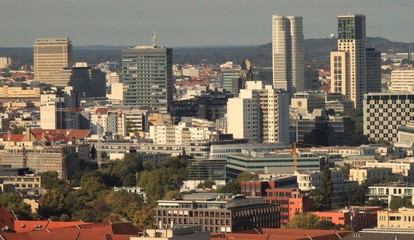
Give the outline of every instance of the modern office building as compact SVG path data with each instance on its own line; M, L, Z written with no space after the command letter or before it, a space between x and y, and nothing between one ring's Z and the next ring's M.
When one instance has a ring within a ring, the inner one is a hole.
M390 142L394 142L398 141L397 134L398 128L410 121L414 121L414 115L412 114L414 111L414 94L408 93L370 93L364 95L363 108L363 119L364 135L368 135L369 139L377 141L381 139L386 140Z
M101 70L89 67L73 67L73 68L61 70L59 73L59 77L55 85L64 87L67 86L72 86L74 91L78 93L80 97L105 97L106 93L106 74L103 72Z
M233 134L233 138L247 139L251 142L289 142L289 122L288 118L289 104L288 95L284 92L274 89L271 85L263 86L262 81L246 81L246 89L241 89L240 92L239 97L229 99L227 105L227 132Z
M58 84L59 74L60 71L66 68L71 68L73 65L73 59L72 46L71 41L67 38L38 38L35 42L33 47L34 57L34 80L54 85Z
M367 90L367 73L366 48L365 44L366 36L366 32L365 15L347 15L345 16L338 16L338 51L334 52L331 52L330 58L331 70L331 93L340 93L353 103L353 108L362 108L363 93L364 95Z
M139 46L131 47L122 51L122 79L124 86L124 105L132 106L149 107L153 110L163 113L169 112L172 99L173 84L172 65L172 49L157 47L155 44L151 46Z
M381 86L381 52L377 51L373 47L371 48L366 48L366 93L373 93L380 92L382 91Z
M245 198L244 195L235 195L227 193L222 194L206 193L196 193L194 194L184 195L183 198L172 200L158 200L158 206L154 209L156 222L162 225L168 225L172 223L175 225L201 225L202 230L218 233L234 232L258 228L275 228L280 227L280 210L278 205L269 204L265 204L262 198Z
M8 69L11 64L11 58L7 57L0 57L0 69Z
M244 86L243 80L240 75L240 70L238 69L225 69L223 70L222 71L222 88L228 92L231 92L234 96L238 96L239 92L239 90L243 88Z
M246 151L241 154L227 155L226 175L226 179L231 180L236 180L239 174L243 172L264 172L266 171L277 174L293 174L295 169L294 166L294 158L293 153L289 152L275 153L263 153L250 151ZM326 156L322 156L309 152L301 152L297 154L297 170L320 171L326 161Z
M302 17L288 16L280 16L274 15L272 18L272 52L273 74L273 85L275 89L282 89L287 91L292 97L294 92L300 91L304 91L305 87L304 64L304 46L303 23Z
M393 92L405 92L414 93L414 70L393 70L391 73L391 84L389 90Z

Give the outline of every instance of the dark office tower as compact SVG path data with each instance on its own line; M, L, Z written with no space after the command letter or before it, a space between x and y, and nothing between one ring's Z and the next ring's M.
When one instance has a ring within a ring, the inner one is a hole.
M124 105L143 107L148 107L156 111L163 113L169 112L172 99L173 82L172 69L172 49L168 48L162 48L158 47L154 44L153 46L138 46L129 48L122 51L122 78L124 86Z
M381 52L377 51L375 51L375 48L366 48L366 93L382 92L381 91Z
M366 93L366 50L365 46L366 34L366 23L364 15L348 15L344 16L338 16L338 51L334 52L331 52L331 74L332 78L331 83L331 93L340 93L345 96L345 98L352 102L354 108L362 108L363 93Z

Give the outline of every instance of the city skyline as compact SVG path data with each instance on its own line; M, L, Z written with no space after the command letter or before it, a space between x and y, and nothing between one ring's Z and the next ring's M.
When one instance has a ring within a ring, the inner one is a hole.
M414 38L414 33L404 30L409 28L414 19L410 10L414 6L414 2L407 0L401 0L398 5L390 1L380 0L352 1L338 0L334 1L322 0L309 1L297 0L290 1L284 0L273 1L265 0L258 2L247 0L231 0L223 2L213 1L196 1L180 0L167 2L158 0L153 1L145 0L137 2L130 0L119 2L90 0L86 2L75 0L68 2L58 2L47 0L40 2L6 1L0 10L0 16L9 24L3 24L0 29L4 33L0 47L30 47L36 38L47 37L70 37L76 46L95 45L120 45L147 44L151 42L151 34L154 30L158 33L159 45L168 47L193 46L260 45L271 41L271 25L270 20L272 15L290 15L303 17L305 39L327 37L332 33L337 34L336 16L351 13L359 13L367 16L367 36L382 37L397 41L412 42ZM398 16L393 16L393 12L398 12Z

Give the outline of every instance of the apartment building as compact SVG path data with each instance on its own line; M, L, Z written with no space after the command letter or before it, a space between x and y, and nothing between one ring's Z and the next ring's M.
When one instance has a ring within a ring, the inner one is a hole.
M185 195L181 198L173 200L159 200L157 206L154 210L155 216L155 220L162 225L166 225L172 223L175 225L201 225L203 230L218 233L234 232L258 228L275 228L280 227L280 211L279 206L270 204L265 204L261 198L247 198L241 195L204 193L197 193L195 194Z

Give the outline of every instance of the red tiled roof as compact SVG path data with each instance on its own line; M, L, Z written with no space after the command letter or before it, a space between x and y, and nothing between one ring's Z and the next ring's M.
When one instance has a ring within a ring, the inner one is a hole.
M96 113L100 113L107 114L108 110L108 108L97 108L96 111Z
M138 233L137 229L129 223L121 224L118 226L116 226L120 224L100 223L89 223L91 224L82 223L86 225L77 225L64 227L65 223L61 222L60 223L62 227L54 228L50 228L48 227L43 229L26 232L10 233L0 233L3 238L7 240L43 240L48 239L71 240L75 239L80 240L94 240L101 239L124 240L129 240L131 236L136 236ZM119 233L114 230L118 228L125 230L129 229L129 231L122 231L122 233ZM43 221L31 221L34 222L45 222Z
M79 129L73 129L75 130L70 130L69 134L67 134L67 136L68 140L77 139L84 139L88 137L90 135L91 131L90 129L83 130Z
M62 222L58 222L45 220L39 221L19 220L15 220L14 223L14 228L16 232L27 232L37 230L48 229L52 229L68 227L78 226L90 224L92 223L88 223L80 221Z
M1 138L5 141L21 141L23 139L24 135L22 134L12 134L8 135L7 133L2 133L4 134L0 134L0 138Z
M42 141L42 139L48 141L52 141L50 142L57 141L66 142L70 141L74 139L83 139L87 138L90 134L91 132L88 128L87 130L77 129L31 129L30 132L34 138L38 141Z
M0 230L7 226L10 230L14 230L14 227L13 222L15 219L15 218L6 208L0 207Z

